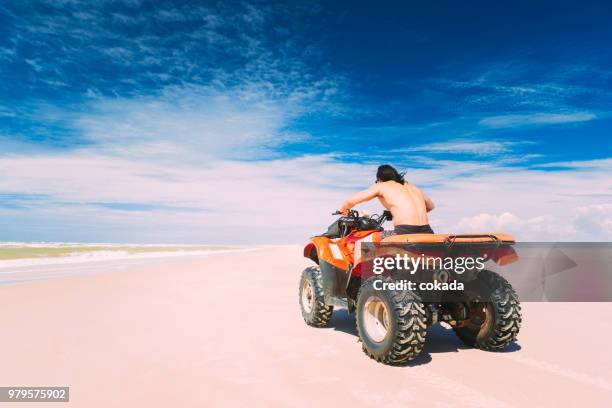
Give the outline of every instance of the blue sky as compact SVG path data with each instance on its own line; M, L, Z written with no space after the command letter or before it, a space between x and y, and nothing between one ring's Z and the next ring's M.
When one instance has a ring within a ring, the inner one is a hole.
M322 228L345 195L372 182L375 166L386 161L407 171L407 177L430 193L439 206L431 221L437 230L504 229L527 239L610 239L612 235L612 143L610 135L612 96L612 7L604 2L406 2L402 3L340 2L149 2L133 0L84 2L66 1L11 2L0 5L0 240L183 242L298 242Z

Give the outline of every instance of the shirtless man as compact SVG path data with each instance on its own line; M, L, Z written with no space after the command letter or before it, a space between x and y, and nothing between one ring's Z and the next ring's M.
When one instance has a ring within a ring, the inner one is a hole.
M429 225L427 213L434 209L434 204L419 188L405 181L402 175L389 165L381 165L378 169L376 183L367 189L360 192L346 200L340 209L341 214L348 214L348 210L358 204L377 197L383 206L391 212L395 228L393 233L398 234L429 233L434 233Z

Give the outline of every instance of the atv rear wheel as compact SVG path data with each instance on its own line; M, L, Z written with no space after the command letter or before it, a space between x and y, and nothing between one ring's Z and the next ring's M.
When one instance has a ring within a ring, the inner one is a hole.
M415 358L421 351L425 341L426 329L426 316L425 307L416 294L409 291L375 290L374 281L392 282L392 279L375 276L365 281L360 288L357 300L356 313L356 323L358 333L364 353L377 361L385 364L396 365Z
M455 334L466 344L483 350L492 351L501 350L516 340L522 321L520 304L517 295L511 285L502 277L492 271L484 270L478 274L477 278L466 287L466 293L473 297L466 306L468 319L464 326L454 328Z
M325 304L322 276L319 266L313 266L305 269L302 273L299 289L299 301L302 315L306 323L311 326L318 327L323 327L327 326L332 317L333 307Z

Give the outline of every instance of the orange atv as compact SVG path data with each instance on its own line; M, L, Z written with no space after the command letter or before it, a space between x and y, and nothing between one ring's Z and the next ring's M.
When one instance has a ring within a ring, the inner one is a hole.
M521 309L517 295L511 285L497 273L481 268L472 267L462 273L444 268L408 273L408 278L415 282L410 289L392 283L401 283L406 275L405 271L393 270L378 274L372 273L374 257L391 257L410 254L429 259L457 259L468 256L480 256L483 262L491 261L501 266L519 259L513 248L514 238L506 234L477 234L463 235L429 234L392 235L384 238L382 224L392 218L388 210L379 216L361 216L352 209L347 216L340 216L328 229L326 233L313 237L304 249L304 256L316 263L302 272L299 288L299 301L303 318L307 324L318 328L329 325L335 305L346 307L350 313L355 313L357 330L364 352L373 359L386 364L400 364L418 356L424 344L427 328L434 324L444 322L451 326L459 338L468 345L485 350L500 350L515 341L521 325ZM461 281L464 289L447 291L429 290L433 285Z

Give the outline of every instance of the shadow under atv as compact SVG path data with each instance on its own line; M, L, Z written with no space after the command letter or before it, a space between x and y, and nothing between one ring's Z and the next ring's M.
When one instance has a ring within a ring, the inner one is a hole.
M406 366L410 367L429 363L432 359L431 354L440 353L457 352L460 350L473 348L462 343L460 339L455 334L452 329L443 326L439 324L436 324L427 329L427 339L421 352L416 358L399 365L401 367ZM358 337L355 320L355 315L349 313L347 309L336 308L334 311L328 327L338 331L343 332ZM507 353L519 351L522 347L514 341L509 346L502 350L496 351L498 353Z

